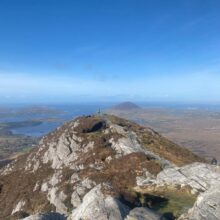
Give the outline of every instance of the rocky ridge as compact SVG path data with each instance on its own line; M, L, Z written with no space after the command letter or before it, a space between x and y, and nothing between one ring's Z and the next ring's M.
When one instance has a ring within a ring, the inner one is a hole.
M24 219L28 220L43 219L53 219L86 220L90 219L109 220L124 219L128 220L139 219L180 219L190 220L199 219L220 219L219 206L220 208L219 197L220 171L218 167L208 164L201 158L171 142L151 129L141 126L129 121L109 115L95 115L76 118L75 120L68 122L43 138L36 149L29 153L20 157L0 170L0 219ZM176 195L181 195L185 199L180 205L173 208L171 204L177 200Z

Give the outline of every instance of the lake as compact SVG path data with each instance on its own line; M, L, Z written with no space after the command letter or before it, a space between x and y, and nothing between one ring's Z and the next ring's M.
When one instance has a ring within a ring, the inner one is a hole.
M36 126L29 126L10 129L15 134L20 134L30 136L40 137L45 135L64 123L64 122L75 118L82 115L88 115L96 113L101 109L101 111L108 108L112 106L112 103L91 103L87 104L82 104L50 105L44 105L30 106L16 105L0 106L0 122L19 122L33 120L41 121L42 123Z

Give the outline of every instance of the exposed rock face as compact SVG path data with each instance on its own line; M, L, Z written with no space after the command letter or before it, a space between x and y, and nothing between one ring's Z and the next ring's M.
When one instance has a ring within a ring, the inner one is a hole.
M125 216L126 216L130 209L130 208L123 204L118 200L110 196L106 196L102 193L101 189L101 185L98 185L90 191L84 196L82 204L77 207L72 213L70 217L67 219L72 220L84 220L91 219L91 215L93 219L102 220L123 220Z
M200 194L193 208L189 210L189 212L181 217L180 216L180 220L203 220L207 219L214 220L219 220L220 218L220 184L215 184L217 185L212 185L212 187L203 193Z
M220 169L219 167L203 163L195 163L181 167L167 168L160 172L154 180L154 178L138 179L137 182L139 186L145 186L154 184L159 186L164 185L173 186L171 185L189 186L192 190L193 193L204 192L216 185L220 184Z
M135 188L164 185L178 185L191 187L192 193L206 192L219 180L218 171L213 166L195 162L205 162L201 158L171 142L152 130L113 116L106 115L98 116L80 117L65 124L43 138L40 142L38 147L28 154L20 157L0 170L0 220L26 218L27 220L34 219L54 219L83 220L98 219L102 220L131 219L157 219L159 215L147 209L139 209L135 208L144 205L151 209L151 197L145 194L141 195ZM149 201L145 202L146 196Z
M199 163L196 163L189 165L179 168L173 168L165 170L159 174L158 174L157 178L158 184L163 184L163 183L171 185L175 184L177 185L181 185L190 186L194 192L203 192L209 189L213 186L217 184L220 184L220 170L218 167L206 164Z
M156 214L151 210L147 208L134 208L134 209L130 211L129 215L127 216L125 220L163 220L163 217L159 216L161 215Z
M25 218L22 219L24 220L65 220L66 218L62 215L58 213L50 213L46 214L38 214L29 216Z
M220 167L202 163L194 163L178 168L169 168L162 171L158 174L156 178L137 179L137 185L140 187L153 187L160 187L165 185L171 187L178 187L176 186L185 187L190 187L191 193L195 193L199 194L196 202L193 208L189 210L189 212L182 215L179 219L180 220L216 220L220 219Z

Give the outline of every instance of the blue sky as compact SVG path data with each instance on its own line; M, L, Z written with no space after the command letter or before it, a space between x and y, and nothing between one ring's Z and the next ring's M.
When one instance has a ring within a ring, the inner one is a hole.
M202 102L220 103L220 0L214 0L66 0L0 0L0 102L28 102L97 101L117 101L130 100L135 101Z

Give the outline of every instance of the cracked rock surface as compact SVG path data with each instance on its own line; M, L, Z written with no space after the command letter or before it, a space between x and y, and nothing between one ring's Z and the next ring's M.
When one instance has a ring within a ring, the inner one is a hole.
M157 201L163 201L164 197L145 194L140 194L140 191L136 191L136 187L142 188L152 186L156 187L165 185L172 186L189 187L192 194L199 195L195 205L184 213L180 218L191 219L206 219L204 210L214 219L219 217L219 192L217 186L220 179L218 168L204 163L203 159L166 139L151 129L111 115L95 115L80 117L66 123L41 139L38 146L29 153L21 156L0 170L0 220L9 220L20 219L33 220L37 219L48 220L52 219L85 220L122 220L143 219L154 220L167 218L161 213L156 213L152 206Z

